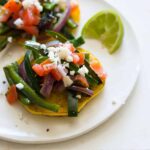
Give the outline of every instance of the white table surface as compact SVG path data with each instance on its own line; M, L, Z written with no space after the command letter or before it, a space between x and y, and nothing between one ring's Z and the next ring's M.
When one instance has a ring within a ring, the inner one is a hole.
M0 150L26 150L24 149L33 150L92 150L103 150L107 149L114 150L128 150L132 149L139 150L150 150L150 47L150 0L106 0L111 4L121 11L122 13L128 20L134 29L138 38L139 44L140 44L141 52L142 68L140 76L135 89L129 98L128 101L120 111L105 123L89 133L69 141L57 143L40 145L25 145L7 142L5 141L0 141Z

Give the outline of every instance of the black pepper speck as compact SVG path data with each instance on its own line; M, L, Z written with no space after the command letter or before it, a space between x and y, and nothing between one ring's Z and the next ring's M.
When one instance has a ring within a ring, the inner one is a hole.
M49 132L49 129L47 127L46 131Z

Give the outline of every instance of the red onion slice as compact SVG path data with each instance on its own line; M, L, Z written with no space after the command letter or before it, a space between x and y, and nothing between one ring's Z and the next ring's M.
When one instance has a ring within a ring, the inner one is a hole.
M71 8L70 0L66 0L66 9L62 15L59 20L55 25L53 28L53 29L55 32L59 32L63 27L65 25L70 14Z
M70 90L80 92L85 94L89 96L91 96L95 93L93 91L87 88L85 88L78 86L73 86L69 87Z
M56 40L52 41L51 41L47 43L46 44L47 47L56 47L60 45L60 41Z
M23 79L25 82L29 83L29 79L27 75L26 69L25 68L24 61L20 64L19 69L19 74Z
M49 73L48 75L44 77L44 82L40 91L40 92L43 96L47 98L50 97L51 92L53 88L53 83L54 85L55 80Z
M56 81L53 87L53 91L56 92L60 93L65 91L66 87L65 89L63 81L58 81L57 83Z

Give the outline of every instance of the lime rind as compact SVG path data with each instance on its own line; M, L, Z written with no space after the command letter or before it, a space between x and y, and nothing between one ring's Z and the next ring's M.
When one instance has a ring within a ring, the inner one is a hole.
M82 33L83 37L88 38L92 38L100 40L103 45L107 48L110 54L114 53L120 46L122 42L123 38L124 32L123 24L120 17L117 13L117 12L110 10L107 10L99 12L97 14L90 18L84 26L82 30Z

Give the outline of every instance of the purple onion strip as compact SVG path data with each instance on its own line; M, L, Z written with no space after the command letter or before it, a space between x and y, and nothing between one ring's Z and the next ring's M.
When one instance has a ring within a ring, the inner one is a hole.
M85 94L89 96L91 96L95 93L93 91L87 88L85 88L78 86L73 86L69 87L70 90L80 92Z
M66 0L66 9L62 16L56 24L53 29L55 32L59 32L63 27L65 25L70 14L71 9L70 0Z
M55 41L51 41L47 43L46 42L46 47L55 47L59 46L60 42L61 41L56 40Z
M20 64L19 69L19 74L23 79L24 81L28 83L29 81L29 77L28 79L27 73L25 67L24 61Z
M40 92L43 96L47 98L50 97L52 89L53 89L53 85L55 81L55 80L49 73L48 75L44 77L44 81L41 89Z

